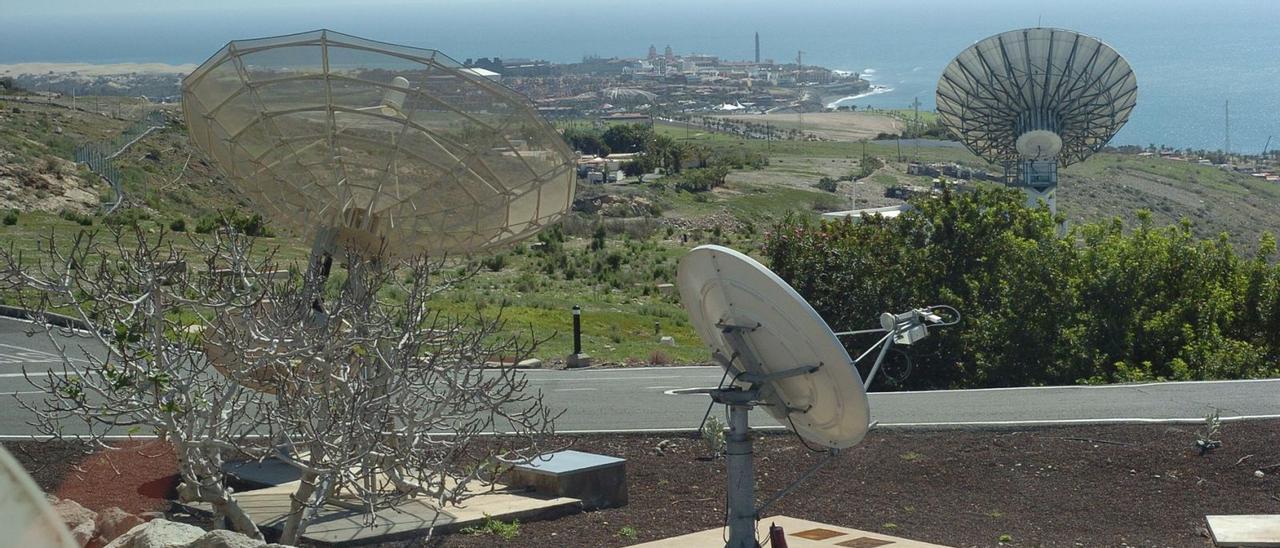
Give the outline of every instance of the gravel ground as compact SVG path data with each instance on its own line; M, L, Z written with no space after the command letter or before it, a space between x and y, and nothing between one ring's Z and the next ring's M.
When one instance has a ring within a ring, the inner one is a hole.
M1207 514L1280 513L1280 421L1248 421L1222 425L1223 448L1203 456L1194 448L1197 426L1140 425L1082 426L1008 430L876 430L857 446L845 452L768 512L955 546L1015 546L1210 546L1203 517ZM591 435L557 439L578 449L628 458L629 503L626 507L576 514L549 521L520 523L516 537L505 541L492 534L456 534L387 546L479 547L484 546L626 546L722 525L725 461L706 458L699 440L686 435ZM172 484L172 456L155 447L135 447L110 453L119 475L99 456L81 460L78 447L6 442L44 488L94 507L126 504L139 509L160 507ZM757 491L761 499L784 486L820 457L788 434L760 434L756 454Z

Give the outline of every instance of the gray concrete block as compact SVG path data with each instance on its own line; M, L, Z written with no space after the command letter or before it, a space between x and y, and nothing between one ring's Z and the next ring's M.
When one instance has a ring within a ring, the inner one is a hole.
M628 499L625 459L570 450L566 450L543 455L524 465L518 465L508 472L505 481L509 486L530 488L541 495L576 498L581 500L584 508L591 509L625 506Z

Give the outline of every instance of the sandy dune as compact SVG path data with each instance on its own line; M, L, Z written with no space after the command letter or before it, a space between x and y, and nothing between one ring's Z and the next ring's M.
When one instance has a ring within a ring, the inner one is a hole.
M82 76L104 76L136 73L145 74L187 74L197 67L193 64L173 65L161 63L128 63L106 64L74 63L49 63L29 62L31 63L0 64L0 74L14 75L29 74L46 74L51 72L59 74L77 73Z

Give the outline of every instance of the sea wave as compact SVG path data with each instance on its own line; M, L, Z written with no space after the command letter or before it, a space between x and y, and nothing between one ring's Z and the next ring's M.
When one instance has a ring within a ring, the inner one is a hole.
M872 85L868 91L860 94L843 97L827 104L825 108L839 108L844 103L858 99L894 91L894 88L877 85Z

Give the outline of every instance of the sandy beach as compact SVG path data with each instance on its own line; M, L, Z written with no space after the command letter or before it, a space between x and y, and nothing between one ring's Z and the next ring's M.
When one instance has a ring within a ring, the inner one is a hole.
M195 64L172 65L161 63L126 63L104 64L76 63L51 63L29 62L13 64L0 64L0 75L18 76L24 74L66 74L75 73L82 76L101 76L127 74L187 74L196 68Z

